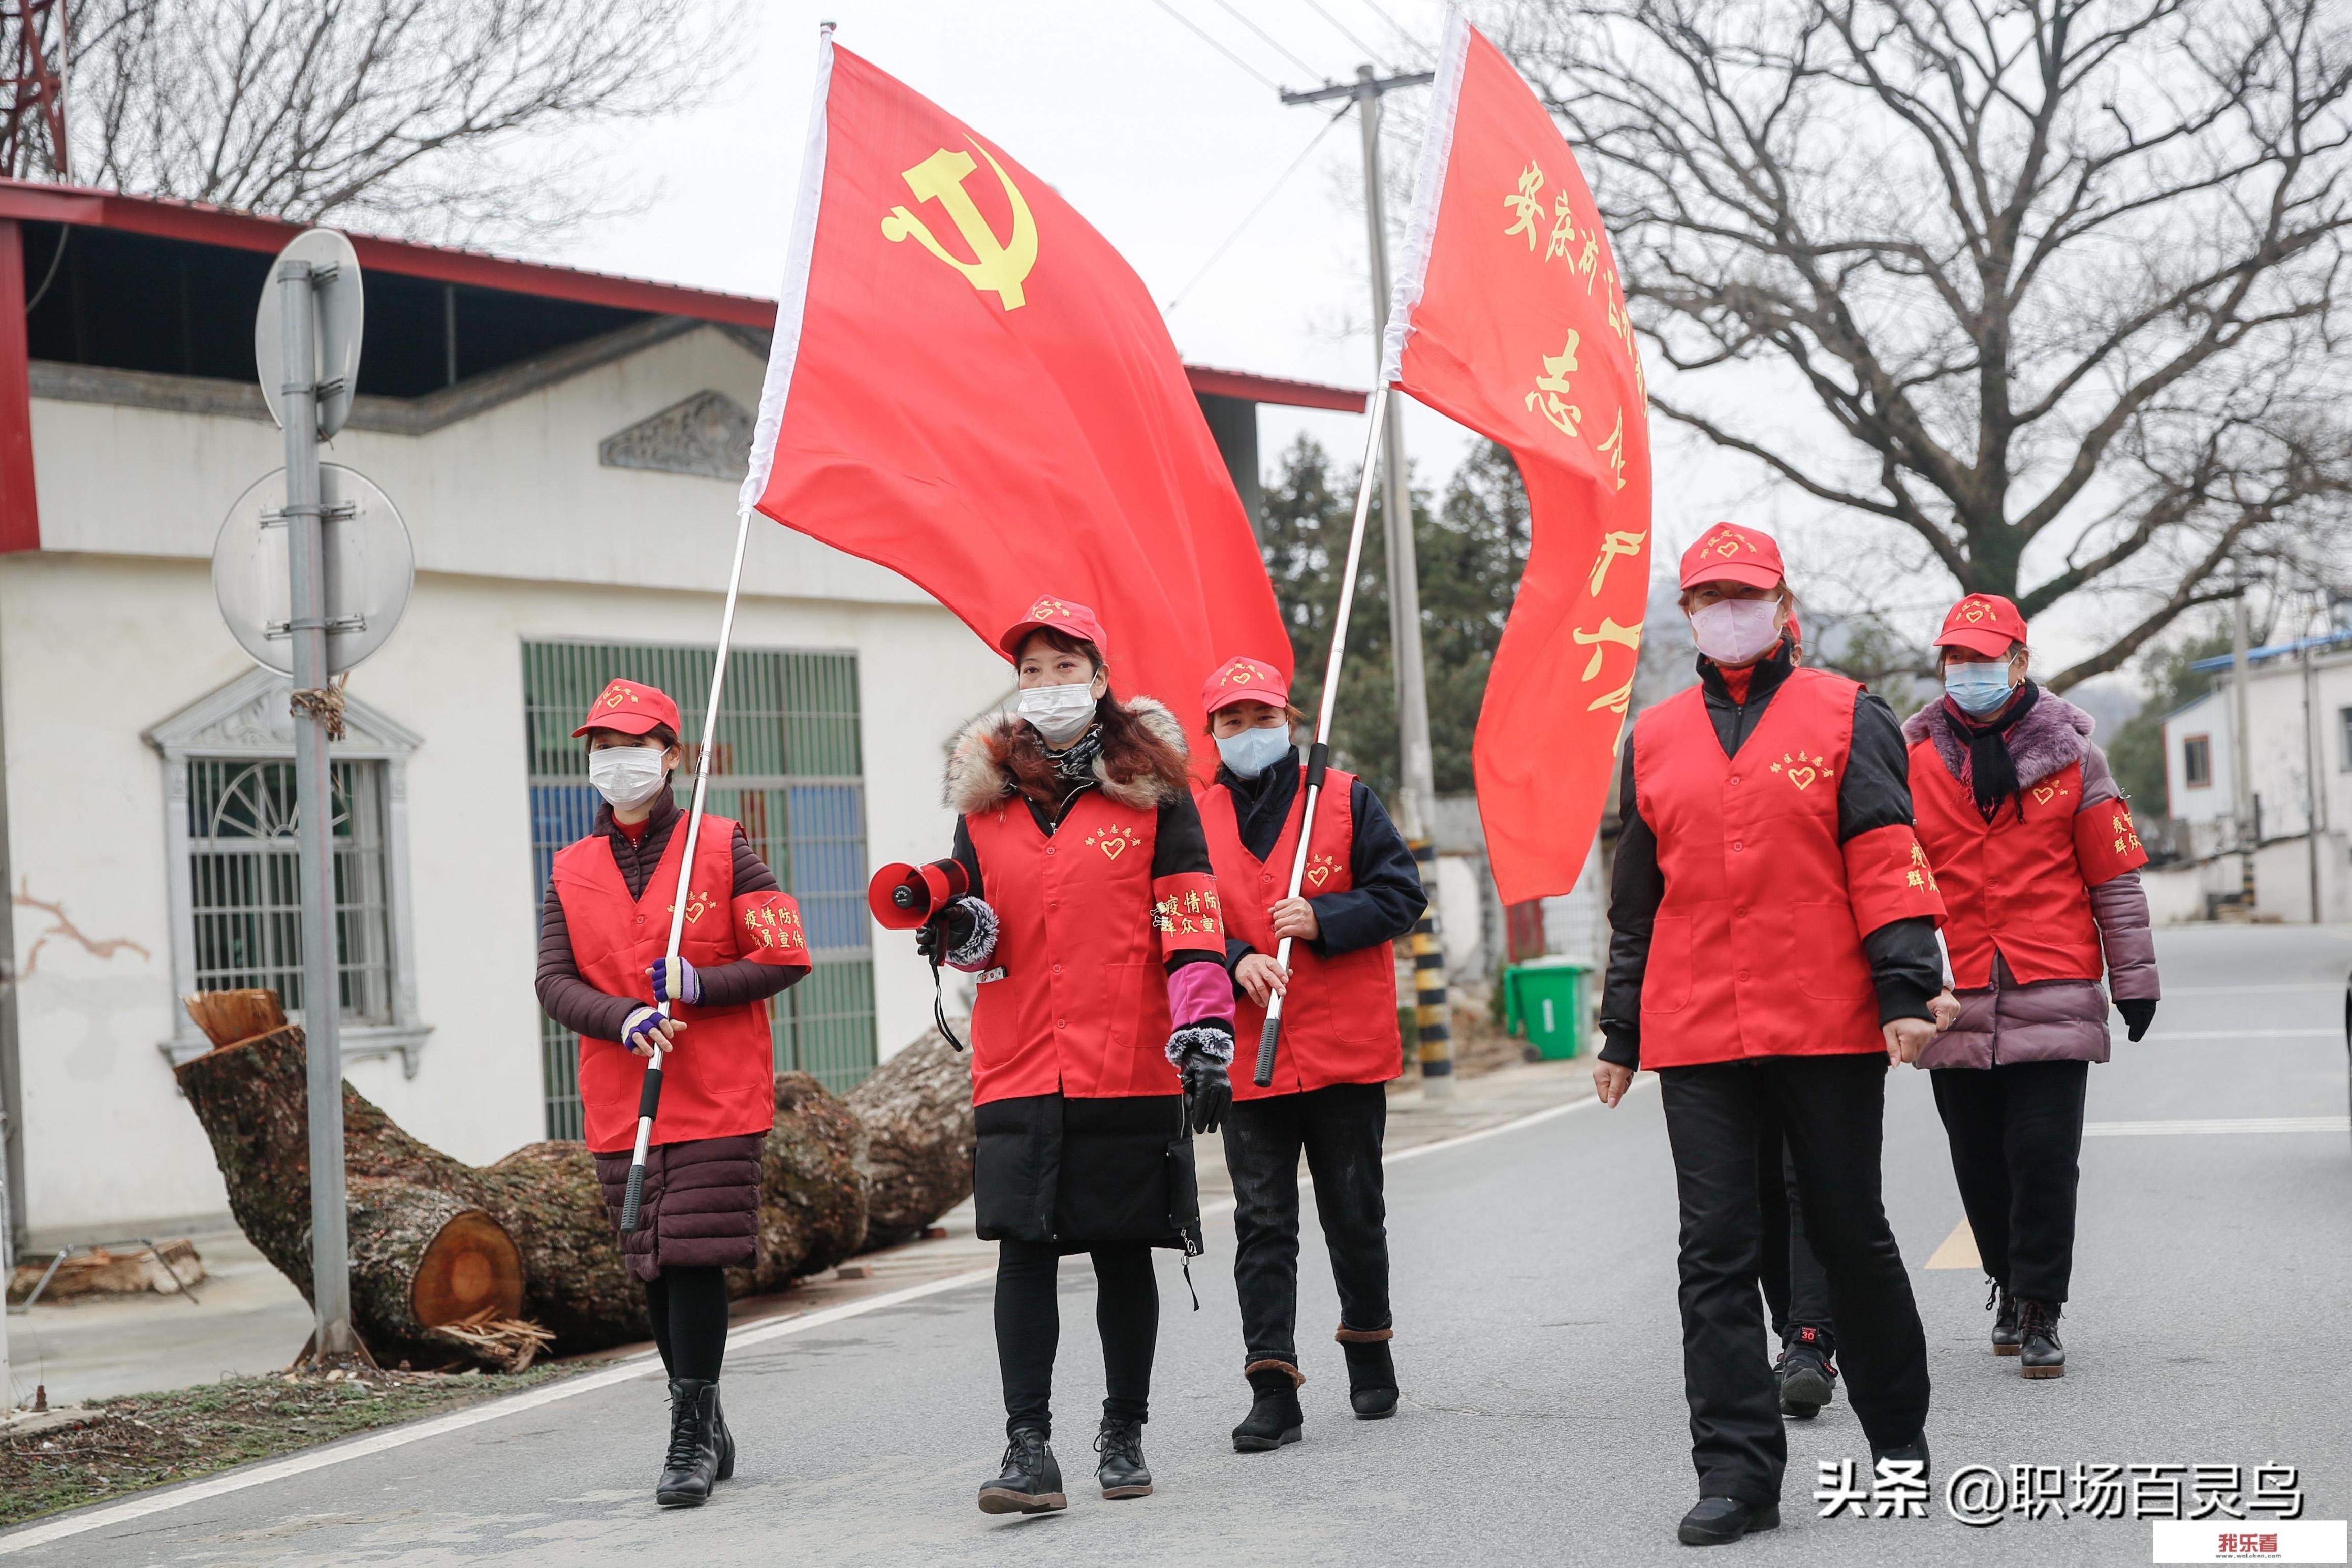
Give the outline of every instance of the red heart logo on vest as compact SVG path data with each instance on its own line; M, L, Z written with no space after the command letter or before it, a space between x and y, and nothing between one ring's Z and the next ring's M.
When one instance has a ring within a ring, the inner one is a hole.
M1811 767L1789 768L1787 776L1801 791L1809 787L1816 779L1818 775Z

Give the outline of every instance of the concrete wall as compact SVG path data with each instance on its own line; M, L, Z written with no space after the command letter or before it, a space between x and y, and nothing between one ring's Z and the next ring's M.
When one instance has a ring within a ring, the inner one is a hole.
M174 1032L163 761L141 733L250 669L215 611L207 565L215 534L233 499L279 461L278 431L246 419L37 399L34 413L45 549L0 559L0 703L5 703L29 1222L45 1235L116 1233L137 1218L219 1212L226 1204L208 1148L157 1045ZM720 480L600 466L597 442L707 387L755 402L760 363L721 334L703 329L418 438L347 431L331 455L376 478L400 506L416 541L420 574L407 615L385 649L353 675L352 693L423 739L407 769L418 1011L432 1031L413 1080L394 1059L353 1062L351 1081L417 1135L467 1161L486 1162L542 1135L538 1013L531 986L537 899L530 843L520 644L543 638L710 645L734 530L733 485ZM740 646L853 651L859 660L869 860L927 859L947 852L953 821L938 800L945 744L956 725L1011 685L1003 661L926 596L892 576L756 517L736 634ZM875 933L877 1047L885 1057L919 1034L929 1019L930 979L908 942Z

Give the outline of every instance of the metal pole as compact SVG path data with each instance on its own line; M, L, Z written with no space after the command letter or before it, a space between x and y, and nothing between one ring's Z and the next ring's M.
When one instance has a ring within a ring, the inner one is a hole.
M2242 912L2250 918L2256 909L2256 829L2252 798L2249 705L2249 639L2245 591L2242 583L2234 603L2232 628L2232 737L2233 805L2242 873Z
M1430 837L1430 817L1434 806L1433 768L1421 630L1416 551L1401 412L1392 406L1385 423L1384 504L1392 653L1401 764L1395 818L1432 895L1409 941L1414 980L1419 1060L1427 1097L1446 1098L1453 1094L1450 1018L1433 889L1434 851ZM1382 352L1391 294L1379 139L1383 91L1370 65L1360 66L1356 90L1361 127L1374 308L1375 364ZM1381 387L1376 394L1394 405L1401 394Z
M696 777L687 824L667 948L667 973L677 973L710 765L716 747L715 735L750 530L751 508L739 507L739 522L714 669L698 753ZM619 1228L625 1232L635 1231L639 1218L648 1149L662 1092L664 1050L657 1045L648 1061L642 1085L632 1164L627 1176ZM657 1004L665 1018L671 1014L670 1002Z
M0 1428L5 1428L16 1409L12 1367L9 1355L5 1302L6 1290L13 1281L14 1269L11 1227L4 1221L11 1210L6 1162L0 1159ZM0 1136L5 1136L9 1120L5 1112L0 1110Z
M316 1322L312 1357L319 1364L351 1356L358 1349L350 1314L346 1215L346 1181L339 1038L338 956L331 763L324 716L297 705L293 713L302 943L302 1012L307 1051L313 1303ZM320 691L329 681L317 404L315 269L309 261L282 260L277 277L282 308L284 363L279 367L285 440L290 600L289 625L295 691Z
M2305 757L2306 779L2306 837L2311 925L2323 925L2322 898L2321 837L2325 821L2322 754L2317 716L2315 653L2311 639L2306 637L2303 650Z
M1375 464L1391 410L1391 397L1376 389L1368 401L1370 419L1356 501L1320 699L1315 737L1308 752L1303 778L1307 792L1286 897L1300 897L1328 754L1328 737L1334 717L1346 639L1351 617L1374 476ZM1255 1084L1264 1089L1272 1084L1285 993L1277 991L1269 999L1254 1074ZM1280 940L1275 960L1286 975L1294 939L1287 936Z

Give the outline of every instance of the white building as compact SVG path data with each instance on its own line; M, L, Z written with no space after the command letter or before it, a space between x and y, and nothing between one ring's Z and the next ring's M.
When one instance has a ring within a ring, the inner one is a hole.
M299 993L286 681L254 667L223 628L209 580L213 542L233 502L282 463L281 438L253 381L252 313L289 225L180 204L0 181L0 878L12 893L14 986L0 987L0 1089L17 1234L83 1240L226 1208L208 1144L176 1092L171 1064L201 1046L176 998L196 989L258 984ZM577 1129L569 1038L541 1019L532 988L538 908L552 850L583 831L594 803L571 729L607 677L627 674L665 686L699 723L772 303L358 237L369 315L355 413L326 455L376 480L402 510L416 547L416 589L395 635L351 681L351 738L334 747L341 816L343 1041L349 1080L419 1137L472 1163ZM776 1058L845 1088L928 1025L931 980L908 943L876 941L862 899L868 862L944 854L953 825L938 795L946 737L1011 686L1001 659L928 596L890 573L756 518L722 720L715 810L741 821L804 910L819 967L779 1004ZM1193 379L1238 481L1255 500L1255 402L1360 410L1361 393L1201 371Z
M2251 652L2246 690L2251 807L2257 837L2255 913L2296 921L2352 922L2352 631ZM2212 690L2167 716L2164 727L2169 815L2188 828L2187 863L2144 873L2158 921L2204 919L2240 892L2242 873L2236 824L2234 679L2226 655L2200 664L2217 678Z

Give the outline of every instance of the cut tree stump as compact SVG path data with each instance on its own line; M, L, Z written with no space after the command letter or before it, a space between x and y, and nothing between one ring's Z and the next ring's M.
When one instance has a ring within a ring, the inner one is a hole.
M971 1194L976 1138L969 1055L951 1049L934 1029L889 1059L848 1095L848 1104L865 1126L866 1137L862 1168L866 1194L866 1249L886 1248L921 1236L931 1223Z
M349 1239L353 1321L380 1363L397 1356L431 1356L441 1343L433 1331L451 1323L488 1317L518 1317L524 1294L520 1257L512 1238L488 1215L449 1193L386 1178L360 1176L349 1183Z

